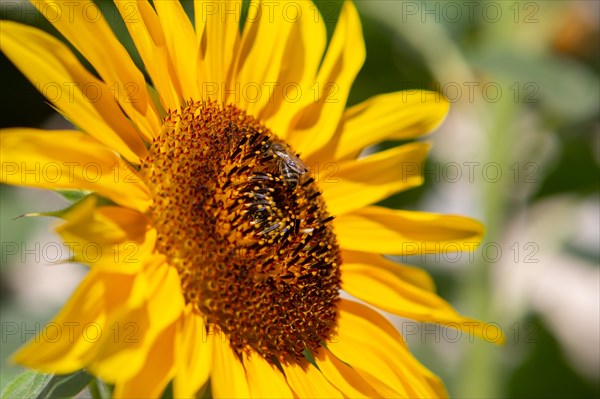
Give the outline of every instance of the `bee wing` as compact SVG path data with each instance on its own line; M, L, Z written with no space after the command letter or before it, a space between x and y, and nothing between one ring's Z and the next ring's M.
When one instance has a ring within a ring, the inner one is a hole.
M308 169L304 163L296 156L286 151L275 151L276 155L282 159L290 169L296 173L301 174L305 173Z

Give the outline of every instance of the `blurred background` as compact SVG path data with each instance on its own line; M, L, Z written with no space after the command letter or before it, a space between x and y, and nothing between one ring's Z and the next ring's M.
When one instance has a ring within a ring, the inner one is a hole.
M367 60L351 92L350 105L379 93L420 88L438 91L452 102L451 112L441 127L427 138L434 146L425 169L425 185L383 201L389 207L468 215L483 221L488 231L484 242L474 254L440 254L398 260L422 266L433 275L440 294L464 314L500 325L506 333L506 345L491 345L451 330L394 319L418 358L445 381L453 398L600 397L600 205L599 200L600 128L599 37L600 1L357 1L367 47ZM49 218L14 218L28 212L55 210L65 206L66 201L52 192L0 185L1 229L0 305L2 329L0 386L4 386L20 369L6 363L7 357L57 312L85 273L84 267L63 262L68 254L52 231L55 221ZM0 126L62 127L64 122L4 56L0 54ZM0 18L22 21L56 33L38 14L18 1L0 1ZM323 1L318 5L331 33L339 11L340 1ZM134 55L131 42L121 22L113 18L108 20ZM100 7L114 15L110 2L99 2ZM384 142L381 148L397 144Z

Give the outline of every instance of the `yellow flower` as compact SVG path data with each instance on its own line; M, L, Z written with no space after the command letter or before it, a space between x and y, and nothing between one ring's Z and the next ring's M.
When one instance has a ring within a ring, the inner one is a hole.
M419 321L441 323L481 336L490 327L462 316L435 294L430 276L417 268L393 263L382 256L436 251L448 244L459 250L472 250L484 234L481 224L465 217L392 210L372 205L394 193L422 184L420 167L429 148L427 143L415 142L359 158L363 149L386 139L410 139L425 134L439 124L448 110L447 101L424 93L390 93L344 110L350 87L366 56L360 23L354 4L346 1L326 52L326 27L313 2L250 3L246 21L240 30L241 1L195 2L193 24L178 1L115 1L143 63L148 77L136 66L92 1L73 2L32 1L37 8L94 68L97 75L86 70L67 45L38 29L8 21L1 22L1 49L78 130L50 131L20 128L2 131L2 181L11 184L58 189L78 189L90 194L59 215L65 220L57 229L73 253L73 260L90 265L87 276L51 325L66 331L50 343L43 333L15 354L17 363L48 372L67 373L83 368L114 385L116 397L158 397L171 380L176 397L190 397L209 386L214 397L433 397L446 395L442 383L411 356L399 332L371 307L339 297L339 288L379 309Z

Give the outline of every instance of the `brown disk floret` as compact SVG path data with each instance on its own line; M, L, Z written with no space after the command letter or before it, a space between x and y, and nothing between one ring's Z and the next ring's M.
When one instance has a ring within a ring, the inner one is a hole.
M180 274L183 296L207 322L226 334L233 349L240 355L251 348L273 363L301 360L304 350L315 352L335 331L340 283L340 253L324 203L310 172L299 168L299 160L288 145L281 142L263 125L234 106L224 106L208 102L193 102L179 112L172 112L166 118L162 132L151 145L149 156L142 165L142 172L153 190L154 202L149 212L158 233L157 251L165 254Z

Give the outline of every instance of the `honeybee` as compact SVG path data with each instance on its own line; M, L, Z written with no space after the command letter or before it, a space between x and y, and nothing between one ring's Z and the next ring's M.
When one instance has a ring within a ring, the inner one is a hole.
M294 190L298 183L301 175L302 175L308 171L308 169L304 163L295 155L290 152L286 144L277 141L275 142L269 142L265 145L264 150L267 155L273 155L277 160L279 171L287 185L292 190Z

